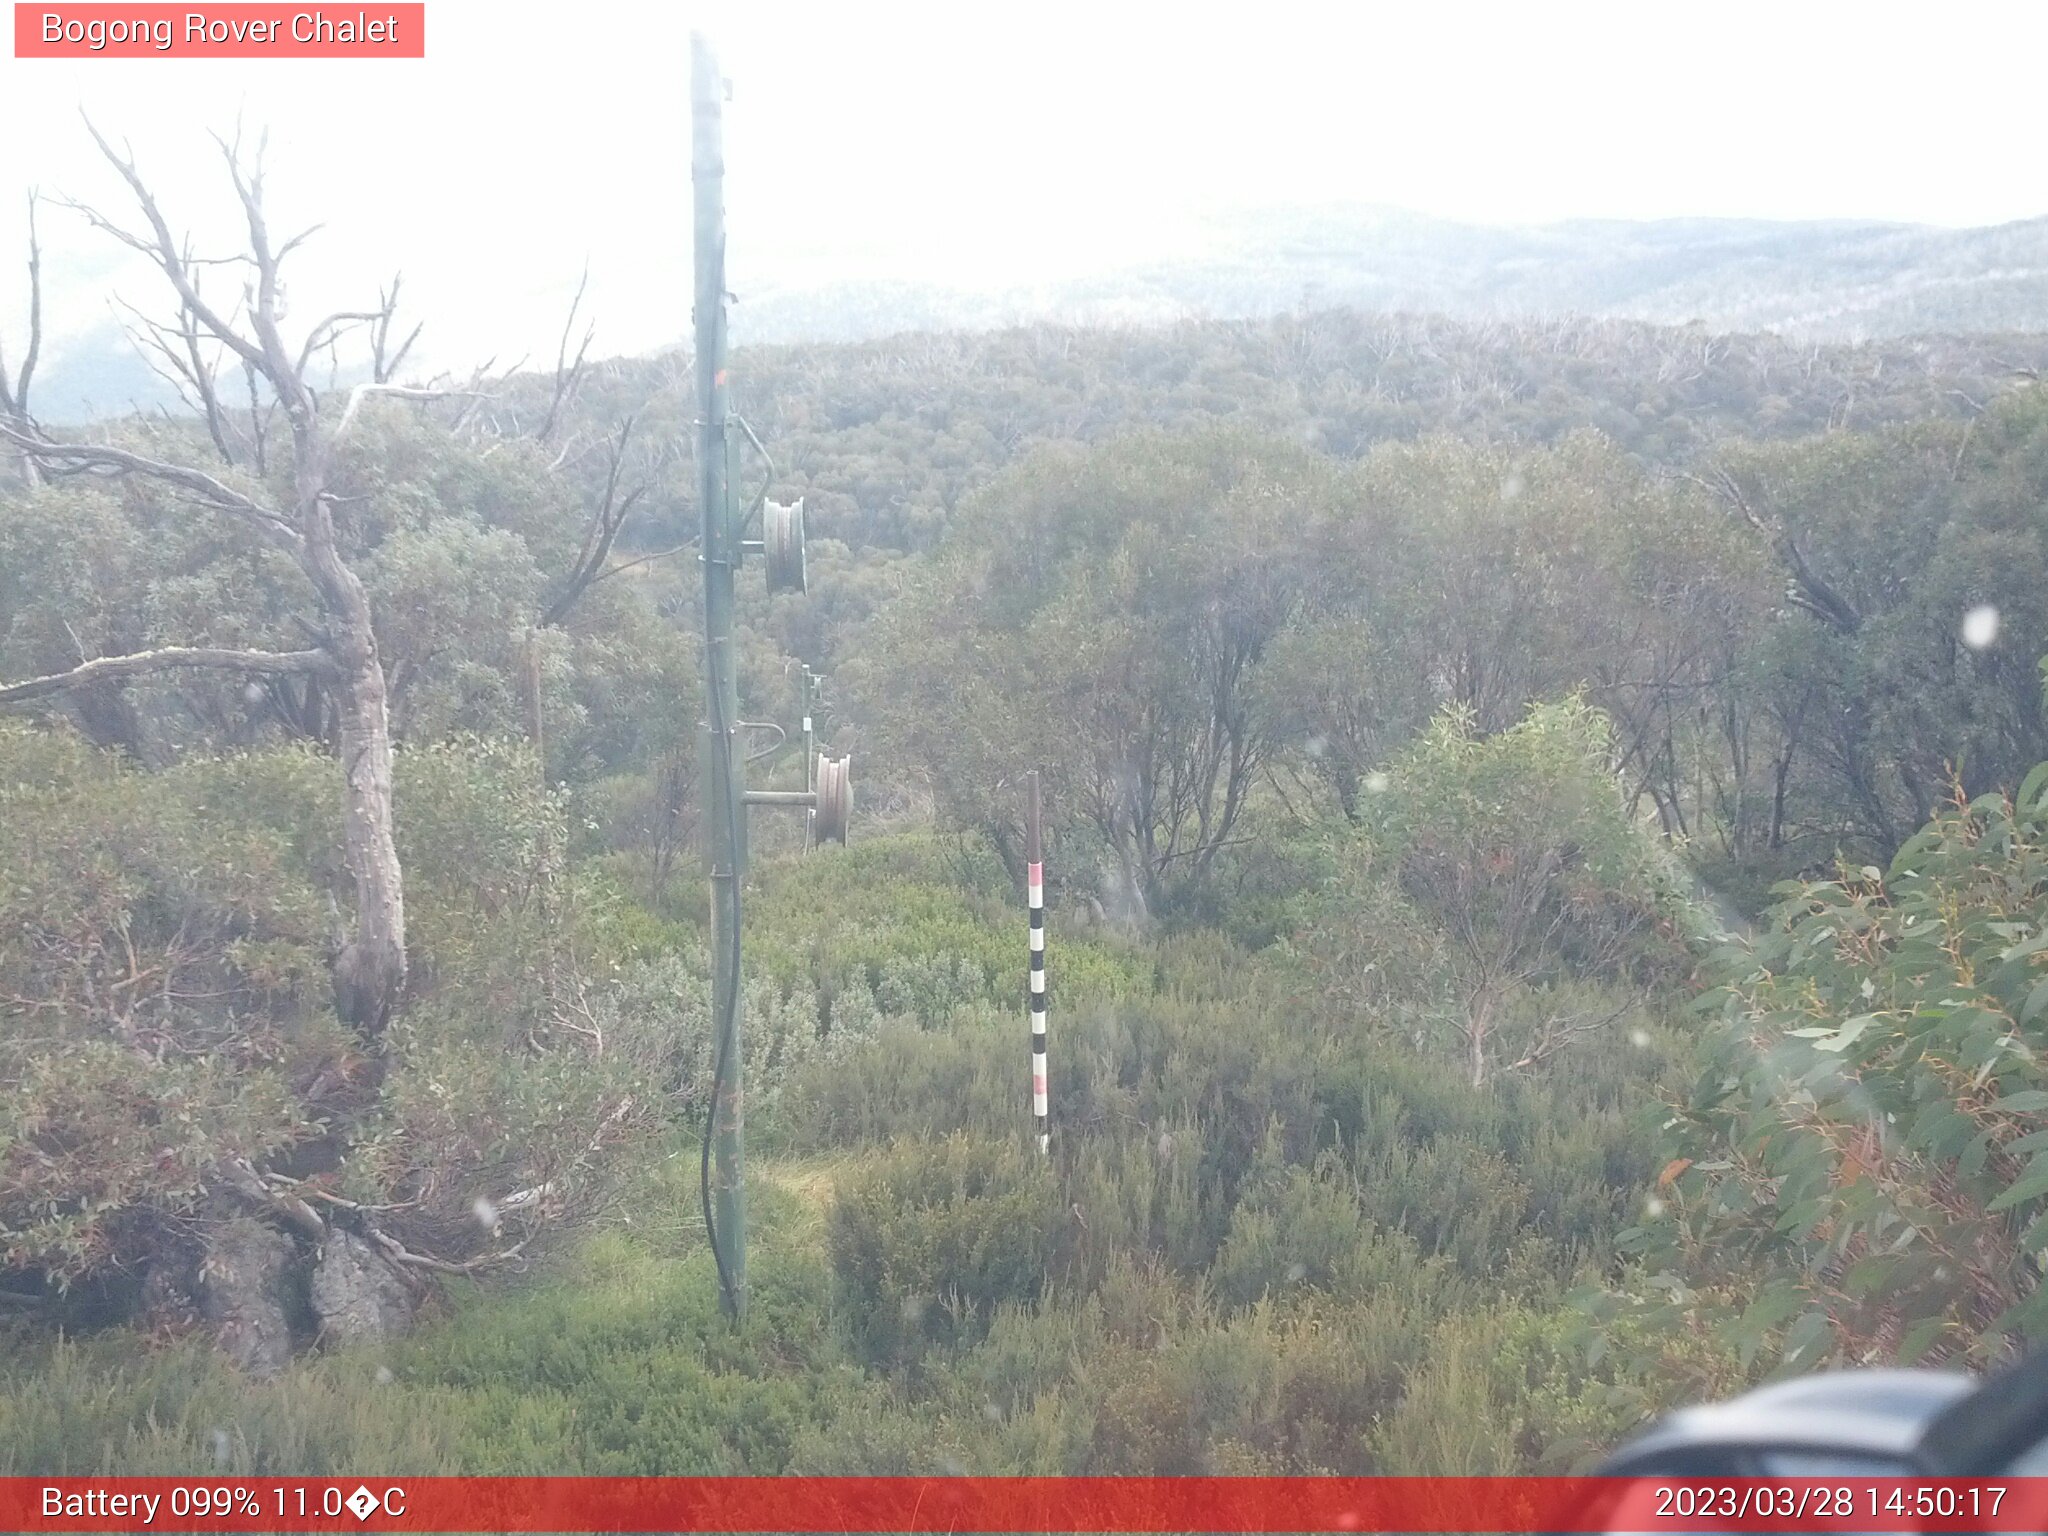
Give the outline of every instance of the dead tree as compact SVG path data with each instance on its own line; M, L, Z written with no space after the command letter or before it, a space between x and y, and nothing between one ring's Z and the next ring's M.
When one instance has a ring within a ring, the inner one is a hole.
M589 516L581 545L559 593L546 605L538 620L539 629L561 625L577 602L591 586L655 555L613 566L611 551L632 509L648 489L644 481L629 490L621 490L626 450L636 419L629 415L607 445L607 467L601 493Z
M288 500L243 490L208 472L103 444L56 442L27 417L24 398L34 355L4 402L0 434L45 475L137 476L157 483L289 555L310 587L315 617L300 621L311 643L305 650L274 652L184 646L87 660L69 671L0 686L0 705L177 668L221 671L274 681L303 679L330 694L344 784L344 858L356 894L353 926L331 963L338 1011L376 1047L406 979L404 883L394 839L392 750L385 673L363 583L342 554L329 482L334 452L368 391L418 395L387 382L397 357L386 351L397 294L395 283L378 309L331 314L313 325L295 349L285 341L279 268L313 230L277 242L265 221L261 146L247 166L235 141L220 145L247 226L247 250L232 260L249 274L239 304L223 310L202 289L202 272L220 263L200 259L178 239L126 148L119 152L88 122L92 137L132 193L141 228L71 203L92 225L145 257L162 272L176 301L176 322L149 326L159 356L206 421L224 460L261 468L266 420L280 417L289 441ZM355 387L340 422L329 428L307 374L321 351L359 327L368 331L377 354L374 382ZM251 392L247 436L230 434L210 351L238 363Z
M275 241L265 218L261 148L246 162L235 142L220 145L246 227L246 248L225 261L200 257L178 239L133 160L94 130L94 139L133 197L132 223L71 203L93 226L149 260L170 286L169 320L130 310L132 336L204 428L220 462L201 468L109 442L64 442L39 426L26 405L41 339L40 255L31 223L29 347L18 374L0 373L0 445L38 480L76 475L143 480L289 557L306 583L302 648L261 650L194 644L80 658L70 670L0 684L0 705L64 699L80 710L132 680L184 671L235 677L273 704L286 724L332 744L344 784L343 848L355 910L331 957L337 1011L364 1037L371 1074L380 1081L389 1055L384 1030L407 981L404 879L395 844L389 686L364 585L348 556L337 456L372 394L416 401L468 397L450 432L459 432L479 399L485 365L466 389L413 388L393 381L418 332L396 329L397 281L371 307L327 315L288 344L279 268L312 231ZM289 1314L308 1306L328 1340L384 1334L405 1326L423 1277L516 1263L538 1226L563 1215L567 1175L599 1152L634 1109L630 1098L612 1109L568 1162L525 1169L512 1191L482 1203L495 1242L475 1255L467 1218L422 1210L420 1197L373 1205L343 1199L317 1177L346 1133L287 1170L233 1157L207 1171L204 1229L178 1230L150 1257L142 1289L145 1311L206 1319L230 1356L261 1373L278 1369L291 1350ZM625 486L631 420L609 441L603 488L572 570L537 620L557 624L590 587L614 572L612 545L646 486ZM316 388L315 373L337 374L344 337L368 352L370 378L345 392ZM602 1051L603 1033L573 977L559 1011L563 1028ZM548 418L553 430L584 364L565 344ZM222 267L240 270L240 299L223 306L203 284ZM319 1102L325 1078L306 1091Z
M28 328L24 354L18 370L10 381L4 343L0 341L0 424L26 434L34 430L29 405L29 395L40 353L42 336L40 248L36 221L37 197L32 190L28 199ZM40 479L35 460L24 454L17 459L23 479L33 487Z

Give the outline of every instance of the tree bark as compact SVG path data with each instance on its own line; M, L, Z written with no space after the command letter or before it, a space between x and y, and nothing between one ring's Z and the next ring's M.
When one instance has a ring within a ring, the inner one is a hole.
M106 683L178 668L225 670L259 674L296 674L323 670L328 659L323 651L275 652L197 647L167 647L156 650L90 660L71 670L0 687L0 704L24 702Z
M334 647L340 653L340 753L344 779L344 859L357 895L355 932L334 960L336 1006L342 1017L378 1042L406 979L405 922L402 872L395 841L393 762L385 681L365 596L355 574L336 560L333 565L347 631Z
M1490 991L1482 991L1475 1000L1468 1021L1470 1085L1475 1089L1483 1088L1487 1072L1487 1040L1491 1025L1494 1003Z

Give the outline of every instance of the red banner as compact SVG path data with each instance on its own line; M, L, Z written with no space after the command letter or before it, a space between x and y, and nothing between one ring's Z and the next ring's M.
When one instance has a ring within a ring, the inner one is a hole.
M11 1531L326 1532L1403 1532L2040 1531L2048 1528L2048 1479L1953 1480L1877 1478L1800 1479L1388 1478L257 1478L236 1479L118 1478L0 1478L0 1529Z
M225 3L200 5L20 3L14 5L14 53L17 58L296 58L307 57L420 58L425 57L425 3L374 3L374 8L298 6L263 3Z

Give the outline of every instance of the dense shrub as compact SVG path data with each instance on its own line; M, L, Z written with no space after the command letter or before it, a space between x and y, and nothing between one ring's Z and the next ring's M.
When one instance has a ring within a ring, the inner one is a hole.
M916 1365L928 1347L971 1343L985 1334L998 1303L1036 1298L1044 1291L1063 1220L1056 1183L1042 1157L1016 1143L989 1143L957 1135L944 1141L898 1146L840 1182L829 1218L828 1247L842 1312L861 1356L884 1369Z
M1631 1236L1672 1281L1683 1275L1728 1332L1747 1354L1771 1344L1793 1365L1829 1358L2000 1358L2048 1334L2048 1294L2037 1282L2048 1230L2048 764L2011 795L1957 796L1901 848L1889 869L1844 866L1834 879L1784 885L1771 932L1729 953L1727 984L1706 1001L1717 1016L1706 1068L1667 1118L1657 1217Z
M225 1220L233 1167L284 1164L346 1198L391 1205L390 1230L456 1259L494 1236L471 1214L477 1200L529 1191L519 1222L589 1210L601 1201L609 1157L648 1109L632 1028L603 1037L589 1009L591 944L603 911L559 865L563 809L521 747L484 741L451 742L399 755L400 844L421 873L409 891L419 958L410 1009L375 1043L338 1023L327 978L330 905L340 865L331 766L301 747L187 761L147 774L68 735L0 724L0 985L8 1020L0 1049L0 1264L65 1284L101 1270L137 1266L163 1251L171 1233Z

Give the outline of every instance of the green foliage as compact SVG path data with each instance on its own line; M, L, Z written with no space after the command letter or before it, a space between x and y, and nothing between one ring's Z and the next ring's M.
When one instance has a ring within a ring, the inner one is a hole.
M1353 1299L1393 1292L1429 1273L1414 1239L1395 1224L1386 1234L1377 1230L1362 1208L1356 1174L1343 1158L1326 1153L1312 1169L1283 1163L1276 1143L1270 1142L1230 1217L1228 1232L1206 1276L1213 1295L1223 1307L1243 1307L1305 1287Z
M1883 862L1947 798L1952 766L1970 797L2012 786L2048 752L2048 723L2032 668L2048 647L2048 533L2039 514L2048 476L2048 398L2032 389L2006 396L1969 423L1932 422L1727 453L1727 484L1790 585L1791 600L1746 650L1735 697L1776 737L1780 763L1770 797L1752 790L1747 814L1771 816L1769 844L1806 843L1806 873L1826 867L1838 851ZM1973 648L1961 636L1965 615L1987 605L1998 613L1995 637Z
M1641 1318L1609 1320L1590 1335L1573 1316L1550 1307L1510 1304L1490 1313L1447 1317L1426 1340L1406 1381L1407 1390L1374 1436L1372 1450L1389 1473L1411 1475L1496 1475L1523 1471L1553 1475L1588 1472L1611 1446L1637 1426L1648 1408L1722 1397L1743 1384L1733 1360L1706 1341L1668 1334Z
M333 766L301 746L186 762L147 774L68 735L0 724L1 995L8 1020L0 1040L0 1265L31 1268L61 1283L148 1261L180 1232L223 1219L224 1169L306 1148L302 1174L336 1175L327 1145L345 1131L358 1152L338 1175L354 1199L399 1205L387 1225L403 1239L456 1256L490 1238L470 1213L476 1199L545 1190L528 1215L550 1216L600 1200L608 1156L644 1117L645 1031L616 1026L605 1051L589 1020L587 968L577 958L600 902L562 874L563 802L542 789L529 752L489 740L454 741L399 756L400 842L419 875L410 888L418 959L413 1006L388 1034L381 1082L370 1078L365 1043L335 1020L326 972L330 901L343 886Z
M1650 841L1626 813L1613 770L1613 741L1605 718L1576 698L1535 708L1519 725L1481 737L1468 714L1447 710L1389 768L1385 791L1372 800L1367 837L1406 891L1440 923L1478 971L1474 986L1499 978L1533 983L1615 966L1621 939L1643 928L1656 909L1664 869Z
M830 1213L828 1246L842 1309L861 1356L885 1369L913 1366L930 1346L971 1342L985 1332L999 1303L1033 1299L1042 1289L1059 1231L1061 1214L1052 1174L1040 1157L1014 1144L981 1143L957 1136L948 1141L895 1148L840 1184Z
M260 813L297 802L307 763L290 753L260 771L237 765L245 814L224 820L194 768L143 776L72 737L0 722L0 1003L7 1021L0 1043L0 1266L39 1265L63 1283L106 1265L136 1262L150 1251L154 1233L135 1216L190 1217L223 1160L266 1157L315 1134L318 1110L298 1090L325 1066L348 1059L350 1045L326 1001L317 897L283 827L265 824Z
M1641 982L1681 971L1679 949L1659 938L1684 906L1666 861L1626 807L1614 772L1612 738L1605 718L1576 698L1536 708L1515 727L1482 737L1467 710L1448 709L1374 780L1358 808L1359 833L1340 842L1335 853L1344 877L1304 905L1305 925L1288 946L1330 1004L1361 1012L1380 1033L1455 1052L1476 1088L1492 1074L1540 1068L1576 1042L1641 1028Z
M62 1342L26 1325L0 1360L0 1471L870 1472L1497 1472L1575 1467L1672 1397L1725 1391L1763 1359L1991 1356L2041 1331L2043 781L1999 798L2041 753L2048 410L2014 391L1974 418L1815 436L1853 391L1860 425L1927 417L1992 369L1983 347L1818 350L1613 325L1484 332L1431 320L1305 315L1115 337L1040 329L751 355L749 409L812 513L814 594L753 607L739 645L747 717L791 720L791 658L840 667L820 721L863 765L855 845L789 860L793 822L757 823L742 1024L755 1149L805 1156L756 1180L752 1321L725 1330L695 1223L694 1132L709 1083L705 911L692 880L697 657L688 563L636 565L539 629L583 541L590 463L457 440L411 407L367 407L335 465L337 532L370 586L395 726L414 984L376 1055L334 1019L326 970L344 897L331 703L319 688L194 673L95 690L40 710L78 732L0 725L0 1260L27 1287L116 1285L196 1226L246 1219L217 1175L243 1159L320 1198L390 1204L386 1230L451 1257L602 1219L521 1288L455 1288L415 1342L300 1362L277 1387L244 1384L190 1343ZM145 485L66 481L0 497L0 678L163 643L301 645L299 573ZM1027 1139L1018 773L1042 766L1052 818L1053 1156ZM1793 874L1781 923L1715 996L1711 1061L1695 1062L1680 945L1710 928L1651 822L1738 899ZM653 393L644 432L675 439L689 406L671 359L591 378L583 411ZM689 464L657 464L636 554L682 541ZM1645 1252L1659 1309L1611 1294L1619 1243ZM622 1192L651 1120L677 1132L651 1173ZM1995 645L1957 643L1963 612L1999 607ZM1660 1138L1639 1110L1699 1075ZM1912 840L1955 762L1963 795ZM785 752L755 782L795 783Z
M1047 441L1099 442L1141 428L1183 433L1222 422L1300 441L1342 460L1360 457L1376 445L1440 432L1541 444L1596 427L1627 453L1658 465L1681 463L1739 433L1790 439L1839 428L1843 400L1854 398L1856 426L1965 414L1956 390L1979 402L2012 388L2012 369L2048 363L2037 337L2017 335L1901 339L1821 347L1775 334L1713 335L1701 329L1594 319L1463 322L1433 312L1391 313L1369 304L1248 320L1187 320L1159 327L1008 326L976 333L929 334L945 317L886 324L887 335L853 344L743 347L733 355L749 418L787 467L786 490L803 493L817 531L863 557L932 550L969 494L1030 446ZM577 417L588 430L640 408L643 441L687 442L691 394L676 356L616 362L613 373L585 380ZM650 535L684 534L689 464L675 464ZM548 380L520 380L544 410Z
M829 1277L815 1247L759 1242L753 1254L751 1319L737 1332L718 1314L709 1254L698 1240L646 1221L585 1241L570 1268L508 1293L465 1287L448 1299L444 1315L412 1341L299 1361L277 1382L250 1382L195 1340L139 1351L132 1338L8 1338L0 1354L0 1475L344 1475L372 1466L392 1475L702 1475L784 1471L798 1441L850 1410L852 1395L827 1326ZM770 1185L755 1191L767 1234L782 1226L792 1199ZM679 1179L646 1185L654 1210L694 1198Z
M694 1225L694 1142L614 1211L632 1222L558 1253L538 1289L461 1296L454 1319L376 1357L397 1379L377 1384L371 1359L351 1354L295 1366L289 1413L165 1399L154 1369L54 1375L68 1402L23 1425L19 1466L45 1465L64 1446L114 1446L144 1465L209 1469L213 1426L229 1431L231 1468L322 1467L403 1439L381 1464L430 1470L1060 1472L1429 1470L1389 1426L1411 1420L1440 1330L1508 1306L1551 1317L1581 1263L1601 1261L1619 1206L1653 1166L1622 1110L1663 1067L1660 1051L1581 1062L1474 1097L1456 1071L1300 992L1285 948L1257 964L1214 934L1186 932L1140 948L1055 933L1057 1156L1041 1159L1024 1134L1019 909L998 868L965 864L931 838L894 838L761 871L751 905L758 995L831 1039L890 976L917 977L920 954L988 955L981 982L949 968L943 994L777 1069L772 1035L749 1035L766 1144L796 1145L833 1159L756 1182L753 1324L727 1344ZM605 1057L562 1056L559 1084L514 1072L505 1017L464 1013L446 971L398 1029L404 1069L393 1080L423 1166L455 1155L485 1163L518 1121L567 1130L613 1052L665 1086L702 1038L702 944L687 923L672 930L673 957L629 962L592 999ZM517 925L516 869L543 846L486 815L456 816L463 784L517 827L519 759L449 750L424 804L416 835L497 855L442 898L494 902ZM1580 1403L1577 1376L1550 1363L1555 1418L1605 1435L1644 1410L1640 1396ZM580 932L624 933L602 890L555 883ZM814 934L844 958L845 987L827 1015L811 985ZM509 966L481 935L449 965ZM1492 1385L1491 1422L1512 1423L1513 1393Z
M1788 1365L1830 1358L1995 1359L2048 1331L2048 1302L2036 1285L2037 1255L2048 1234L2048 1117L2041 1056L2048 1022L2048 765L2031 773L2015 796L1957 797L1901 848L1889 870L1844 867L1836 879L1785 887L1773 929L1751 956L1731 956L1729 982L1712 998L1719 1016L1712 1055L1669 1125L1663 1218L1642 1234L1646 1249L1704 1293L1738 1282L1746 1304L1725 1325L1746 1356L1772 1340Z
M1015 814L993 787L1019 763L1040 762L1057 825L1078 840L1066 863L1103 859L1105 907L1142 914L1161 909L1177 889L1200 883L1236 826L1275 737L1260 685L1263 656L1299 607L1303 556L1295 530L1328 499L1330 471L1297 448L1236 433L1213 432L1182 439L1138 435L1088 454L1047 450L1017 466L972 503L937 561L891 610L859 672L864 704L888 749L926 769L943 812L957 824L989 831L1015 856Z

